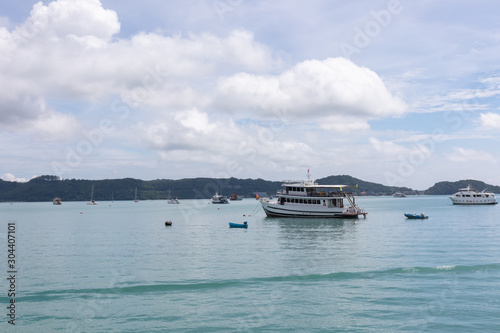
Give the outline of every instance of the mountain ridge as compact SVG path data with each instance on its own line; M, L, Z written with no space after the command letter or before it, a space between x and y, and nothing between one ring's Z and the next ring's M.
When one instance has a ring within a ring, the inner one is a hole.
M281 188L282 181L270 181L259 178L258 179L218 178L199 177L195 178L143 180L131 178L94 180L78 179L61 179L56 176L44 175L23 183L0 180L0 202L21 201L36 202L51 201L55 197L59 197L64 201L86 201L90 199L91 190L94 185L94 197L97 201L122 200L134 200L135 188L137 188L139 200L156 200L172 198L187 199L208 199L217 192L228 196L234 193L248 197L254 197L255 193L273 195ZM366 181L347 175L334 175L317 179L316 182L323 185L330 185L337 184L357 186L348 190L355 195L391 195L398 191L407 195L418 194L441 195L452 194L469 185L479 190L486 188L495 193L500 193L500 186L489 185L481 181L473 180L462 180L454 182L443 181L437 183L425 191L419 191L404 187L390 186Z

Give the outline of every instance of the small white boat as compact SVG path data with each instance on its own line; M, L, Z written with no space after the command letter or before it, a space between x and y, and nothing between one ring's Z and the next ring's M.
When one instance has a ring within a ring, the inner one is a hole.
M452 196L449 197L454 205L476 205L497 204L495 194L490 192L486 192L485 193L486 189L481 192L476 191L469 185L465 188L459 189L459 191Z
M58 197L57 197L53 199L53 205L61 205L62 203L60 198Z
M180 204L180 202L176 197L175 199L171 198L171 191L169 188L168 193L168 198L167 200L168 204Z
M176 198L174 199L170 199L168 200L168 204L180 204L180 201Z
M400 197L398 198L406 197L406 196L405 194L400 192L396 192L393 196L394 197Z
M220 195L216 192L216 194L212 197L211 202L212 200L212 204L229 204L228 198L226 196Z

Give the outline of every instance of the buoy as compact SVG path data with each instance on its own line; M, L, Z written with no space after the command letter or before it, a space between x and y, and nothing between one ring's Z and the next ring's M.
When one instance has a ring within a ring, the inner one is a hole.
M243 216L246 216L244 213Z

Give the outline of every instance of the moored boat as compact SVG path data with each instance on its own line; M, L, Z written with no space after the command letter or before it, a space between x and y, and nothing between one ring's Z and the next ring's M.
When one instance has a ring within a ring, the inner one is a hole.
M496 198L494 194L490 192L486 192L485 193L486 189L481 192L476 191L469 185L465 188L459 189L454 195L449 197L454 205L478 205L497 204Z
M89 202L87 202L87 205L97 205L97 203L94 199L94 185L92 185L91 198Z
M243 196L241 195L239 195L235 193L234 193L230 196L229 200L234 201L239 201L243 199Z
M171 198L171 191L169 188L168 193L168 204L180 204L180 202L176 196L175 200L174 198Z
M430 217L424 214L425 213L417 214L413 214L405 213L404 215L409 219L426 219Z
M243 223L233 223L229 222L229 227L232 228L246 228L248 227L248 223L246 221Z
M140 202L139 198L138 200L137 192L137 188L136 186L135 191L134 202Z
M57 197L53 199L53 205L61 205L62 203L61 199L58 197Z
M406 196L405 194L400 192L396 192L397 193L393 194L393 197L400 197L398 198L406 197Z
M279 191L275 200L265 199L260 199L261 204L267 216L272 217L297 217L320 218L356 218L360 215L366 216L367 213L356 205L354 197L352 193L343 191L344 188L351 188L357 186L341 185L320 185L311 180L308 172L308 179L303 181L284 181L282 185L283 189Z
M226 196L220 195L216 192L216 194L212 197L211 202L212 200L212 204L228 204L229 202Z

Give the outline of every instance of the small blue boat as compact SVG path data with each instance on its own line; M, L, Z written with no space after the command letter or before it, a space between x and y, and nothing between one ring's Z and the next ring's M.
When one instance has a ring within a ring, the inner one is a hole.
M241 224L242 223L233 223L229 222L229 227L232 228L247 228L248 226L247 222L245 220L245 222Z
M428 215L427 217L424 213L418 214L413 214L405 213L404 215L409 219L426 219L430 217Z

